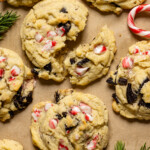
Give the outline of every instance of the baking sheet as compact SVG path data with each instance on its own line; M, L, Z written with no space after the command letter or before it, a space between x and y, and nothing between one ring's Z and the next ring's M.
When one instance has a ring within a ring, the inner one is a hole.
M139 150L140 148L145 142L150 146L150 122L138 121L129 121L122 117L114 113L111 106L112 104L112 99L111 95L115 91L106 84L106 83L107 75L101 79L97 80L85 87L71 86L68 79L61 83L58 83L51 80L49 81L39 80L38 78L36 86L33 96L33 101L25 110L18 114L12 119L6 123L0 123L0 139L6 138L11 139L18 141L23 144L25 150L34 150L36 149L32 144L31 136L29 128L31 119L31 110L34 104L43 101L49 100L53 101L53 96L55 91L59 89L69 88L73 88L79 91L88 93L93 94L102 99L102 100L106 105L109 112L109 142L107 150L114 150L114 145L117 140L123 140L126 144L126 150ZM142 39L132 34L129 30L127 26L127 19L128 11L124 12L119 16L117 16L114 14L107 14L101 13L95 9L90 7L87 3L79 0L86 5L89 10L89 15L86 28L83 32L79 34L76 42L68 42L68 48L72 49L78 46L83 43L90 42L99 31L106 23L110 29L114 31L116 39L117 47L118 49L114 60L111 66L110 70L114 70L119 61L121 57L126 55L129 46L133 44L137 41ZM24 18L30 9L24 8L16 8L12 7L4 2L0 2L0 12L13 9L17 11L20 16L20 18L16 23L5 35L4 40L0 41L0 46L16 51L23 59L27 66L31 66L30 62L21 48L20 33L20 28ZM150 18L150 14L146 13L139 14L135 22L138 26L150 30L149 25ZM150 0L148 0L145 2L150 4Z

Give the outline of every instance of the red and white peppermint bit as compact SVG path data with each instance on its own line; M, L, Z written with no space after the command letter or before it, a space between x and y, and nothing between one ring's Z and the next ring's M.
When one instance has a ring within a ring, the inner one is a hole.
M136 45L134 52L134 54L136 54L140 52L140 48L137 46Z
M67 146L66 146L61 143L59 143L58 150L69 150Z
M149 55L150 57L150 50L147 50L145 53L145 55Z
M76 115L80 112L81 112L78 106L73 106L70 112L72 115Z
M47 111L54 105L51 103L47 103L44 108L45 111Z
M40 43L41 42L42 42L44 38L40 33L36 33L35 38L36 41Z
M90 67L83 67L85 68L81 67L77 67L76 70L76 75L77 73L80 77L81 76L87 72L89 68Z
M62 37L62 35L63 37L65 33L65 29L62 27L56 29L58 35Z
M96 54L100 54L106 51L106 47L103 45L97 45L94 49L94 53Z
M53 50L53 48L56 44L56 41L47 40L46 43L43 48L42 51L47 50Z
M2 56L0 56L0 63L6 60L6 58Z
M15 66L12 67L11 71L11 75L14 76L18 76L20 72L20 68L15 65Z
M57 33L54 31L48 31L47 33L47 37L52 37L57 36Z
M79 105L82 112L82 113L87 114L91 114L92 112L92 111L91 107L84 103L80 103Z
M49 124L50 128L55 129L57 127L58 123L58 119L50 119Z
M131 69L133 66L134 60L133 59L129 57L125 57L122 61L122 64L123 68L127 69Z
M8 81L10 82L16 79L15 77L9 77Z
M38 117L40 117L41 110L40 110L36 108L35 107L33 114L32 112L32 116L34 120L35 123L38 119Z
M85 119L88 121L93 121L93 117L89 114L85 114Z
M4 69L0 69L0 78L2 78L4 73Z
M86 150L94 150L96 147L97 142L98 138L98 134L97 136L95 136L93 140L92 140L88 143L86 148L88 149Z
M137 14L144 11L150 11L150 4L146 4L144 5L140 5L133 8L130 12L128 16L128 25L130 30L135 34L142 37L146 38L150 38L150 31L144 30L139 28L135 26L134 19L136 15Z

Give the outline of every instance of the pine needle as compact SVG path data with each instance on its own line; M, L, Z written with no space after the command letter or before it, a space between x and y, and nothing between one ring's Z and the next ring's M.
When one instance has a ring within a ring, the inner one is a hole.
M4 38L3 37L2 34L3 34L8 31L8 30L15 22L18 18L19 17L16 12L11 11L7 11L3 16L1 12L0 15L0 40Z
M146 146L146 142L141 148L140 150L150 150L150 147L147 148Z
M115 150L126 150L125 147L125 143L121 142L123 141L118 141L115 146Z

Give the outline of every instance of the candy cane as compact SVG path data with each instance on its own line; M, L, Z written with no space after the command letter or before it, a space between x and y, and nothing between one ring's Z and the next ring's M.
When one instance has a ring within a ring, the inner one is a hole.
M137 14L144 11L150 11L150 4L143 4L145 5L141 5L137 6L131 10L128 16L128 25L131 31L135 34L142 37L146 38L150 38L150 31L144 30L139 28L135 26L134 19L136 15Z

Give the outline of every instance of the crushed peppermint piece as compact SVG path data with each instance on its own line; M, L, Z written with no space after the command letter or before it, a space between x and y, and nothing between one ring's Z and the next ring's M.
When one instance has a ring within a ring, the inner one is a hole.
M70 112L72 115L76 115L80 112L81 112L79 107L77 106L73 106Z
M14 76L18 76L20 72L20 68L15 65L15 66L12 67L11 71L11 75Z
M150 50L147 50L145 53L145 55L149 55L150 57Z
M54 105L51 103L47 103L44 108L45 111L48 111L49 109L50 108Z
M88 71L89 67L84 67L86 68L81 67L77 67L76 69L76 73L80 76L82 76L84 74Z
M63 145L60 141L58 148L58 150L69 150L67 146Z
M65 33L65 29L62 27L56 29L58 35L62 37L62 35L63 37Z
M97 136L95 136L93 140L92 140L88 143L87 144L87 148L86 146L87 150L94 150L96 147L97 142L98 138L98 134Z
M37 32L35 36L35 40L40 43L41 42L42 42L44 38L41 34Z
M101 53L106 51L106 47L103 45L97 45L94 49L94 53L97 54L101 54Z
M87 114L91 114L92 110L91 107L84 103L80 103L79 105L82 112L82 113Z
M4 69L0 69L0 78L2 78L4 73Z
M135 46L134 54L136 54L140 52L140 48L137 46Z
M89 114L85 114L85 119L88 121L93 121L93 117Z
M123 68L127 69L131 69L133 66L134 60L133 59L129 57L125 57L122 62L122 64Z
M56 128L58 123L58 119L51 119L49 122L49 124L50 128L55 129Z
M41 110L40 110L36 108L35 107L33 114L32 112L32 116L34 120L35 123L38 119L38 117L40 117Z
M53 50L53 48L56 44L56 41L47 40L45 45L43 47L42 51L47 50Z
M10 82L11 81L15 80L17 78L13 77L9 77L8 81Z
M6 58L2 56L0 56L0 63L6 60Z
M54 31L48 31L47 33L47 37L52 37L57 36L57 33Z

